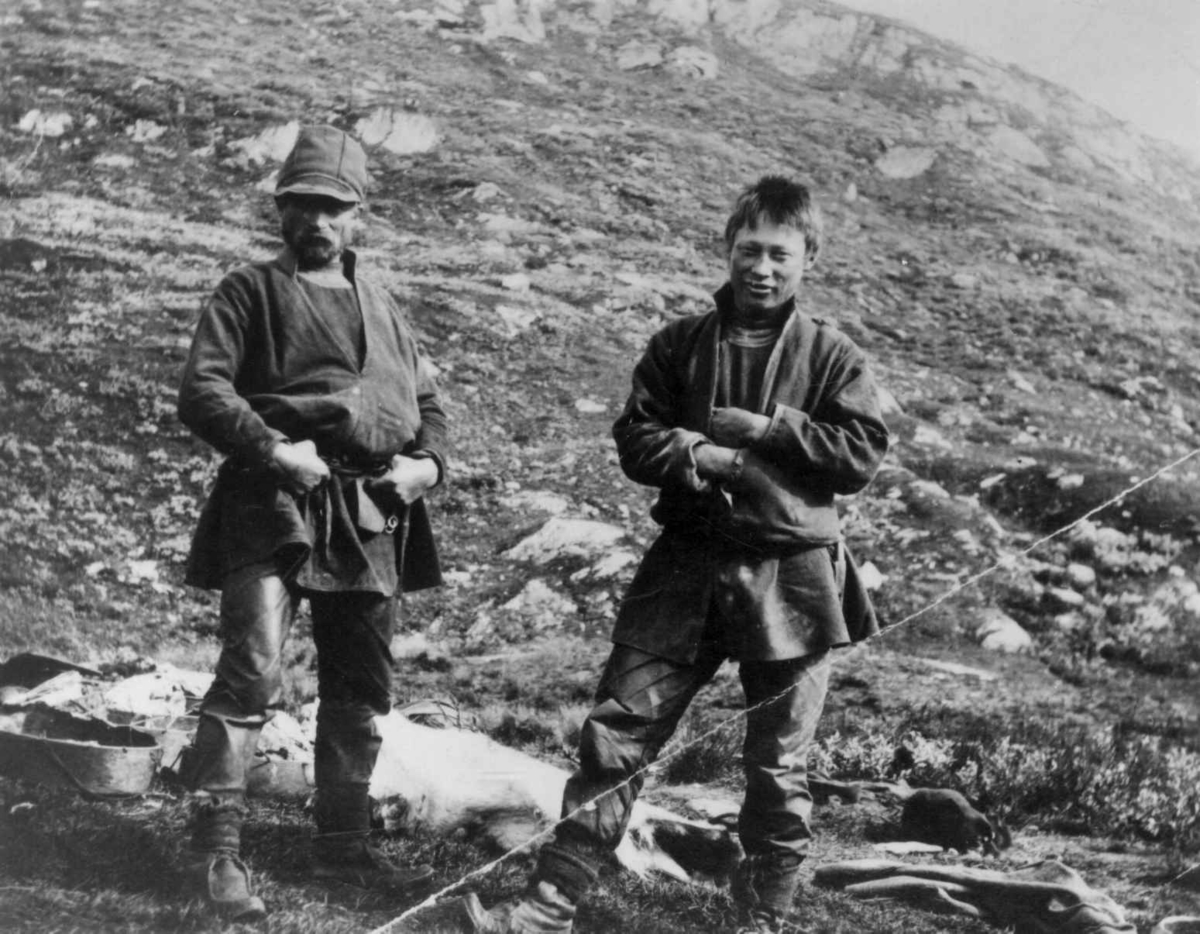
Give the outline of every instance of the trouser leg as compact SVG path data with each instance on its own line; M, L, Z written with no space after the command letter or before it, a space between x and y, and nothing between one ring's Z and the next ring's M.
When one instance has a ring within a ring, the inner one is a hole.
M634 803L644 781L638 772L653 761L668 741L697 691L713 677L723 658L713 650L704 650L694 663L683 664L617 644L612 651L601 676L595 704L583 727L579 748L580 766L567 782L563 802L563 822L557 829L555 843L543 848L537 877L550 879L573 895L578 895L574 856L593 861L599 853L616 848L625 833ZM570 859L560 856L564 850L572 854Z
M812 800L807 781L807 752L815 736L827 690L830 664L826 652L815 656L781 662L743 662L740 670L748 708L747 733L743 751L746 794L738 825L740 839L747 856L735 882L734 895L743 909L764 911L780 918L788 911L797 886L799 865L807 854L812 836L810 822Z
M222 590L220 626L222 647L213 682L201 703L197 733L189 753L184 777L195 794L191 849L197 856L191 868L194 881L211 906L228 919L249 920L264 915L263 901L253 894L250 872L239 857L247 774L262 728L280 704L282 691L282 653L298 601L271 564L250 566L230 575Z
M373 719L390 711L392 660L390 646L394 625L395 599L372 594L345 592L309 594L317 656L319 700L314 759L316 786L315 819L318 832L314 838L315 874L320 879L407 895L424 887L434 876L430 866L403 868L390 862L383 853L369 843L371 824L369 785L382 740Z
M298 601L272 563L246 567L230 575L222 590L220 613L221 650L213 682L200 705L197 732L188 757L184 778L193 791L219 799L239 800L245 795L247 775L263 727L281 704L283 681L282 656Z
M724 657L709 644L694 664L683 664L616 644L602 672L594 706L583 727L579 748L580 766L568 780L563 796L562 819L553 842L543 846L527 893L515 901L486 911L473 893L463 900L465 915L476 934L570 934L578 903L596 882L598 862L605 852L616 848L624 834L643 780L638 771L654 760L675 729L693 696L713 676Z
M309 593L317 655L319 705L315 741L314 764L318 798L317 815L318 832L370 829L364 799L381 744L374 717L389 712L392 664L390 645L394 624L395 600L366 592ZM343 785L361 790L362 806L352 806ZM331 811L321 803L330 804L330 789L341 789L338 806Z

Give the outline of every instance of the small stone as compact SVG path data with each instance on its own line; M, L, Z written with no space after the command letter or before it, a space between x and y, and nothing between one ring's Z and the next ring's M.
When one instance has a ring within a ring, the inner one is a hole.
M1084 591L1096 583L1097 577L1095 570L1088 565L1074 562L1067 565L1064 576L1071 587Z
M874 591L880 589L888 579L887 575L883 574L872 562L868 561L859 566L859 578L864 588L868 591Z
M1067 633L1077 631L1086 625L1086 619L1082 614L1075 612L1067 612L1056 615L1052 621L1054 628L1062 632Z
M1044 600L1056 608L1062 610L1074 610L1082 608L1086 603L1085 598L1078 592L1069 588L1059 587L1048 587L1044 594Z
M525 273L514 273L502 277L500 281L501 286L507 290L521 292L528 291L531 287L531 280Z
M885 177L895 179L909 179L924 174L933 164L937 156L936 150L923 147L896 146L888 149L875 163L875 168Z
M50 113L45 113L39 109L33 109L25 114L16 126L21 132L51 138L62 137L73 124L73 119L70 114L64 112Z

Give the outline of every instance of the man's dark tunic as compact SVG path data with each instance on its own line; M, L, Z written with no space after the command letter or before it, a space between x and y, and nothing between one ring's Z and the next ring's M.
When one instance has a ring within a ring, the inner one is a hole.
M446 421L431 372L403 315L386 291L355 275L355 254L346 251L343 272L354 285L361 314L361 340L332 314L297 275L294 259L286 252L273 261L244 266L225 277L201 316L180 391L179 416L194 433L228 456L201 516L188 564L187 582L216 589L233 570L271 559L296 572L295 583L309 590L354 590L388 595L440 584L440 570L424 501L399 510L397 536L363 530L361 514L374 504L362 503L361 473L380 469L395 453L434 458L443 470ZM313 440L320 455L336 467L335 479L304 498L285 491L266 464L276 442Z

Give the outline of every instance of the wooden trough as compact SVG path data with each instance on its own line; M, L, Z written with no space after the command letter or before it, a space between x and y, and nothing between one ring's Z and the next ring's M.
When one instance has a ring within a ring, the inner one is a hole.
M127 726L115 726L98 719L80 717L55 709L34 707L0 715L0 774L18 780L44 785L73 789L89 797L121 797L141 794L147 791L162 758L162 748L153 736Z

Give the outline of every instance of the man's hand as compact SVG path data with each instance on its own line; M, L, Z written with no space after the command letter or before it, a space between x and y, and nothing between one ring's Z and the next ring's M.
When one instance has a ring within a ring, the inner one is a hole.
M311 492L329 479L330 471L328 465L318 456L315 443L310 440L305 440L294 444L285 442L278 443L271 450L271 463L282 479L282 486L292 492L301 495Z
M372 496L382 503L394 503L408 505L419 499L426 491L438 482L438 469L436 461L431 458L414 458L396 454L392 459L390 468L386 474L368 481L365 485Z
M767 416L736 407L714 408L708 434L715 444L727 447L738 448L747 446L759 440L765 436L771 425L771 419Z
M735 459L739 453L738 449L731 448L708 443L702 443L695 446L692 451L697 473L701 479L719 481L730 478L735 470Z

